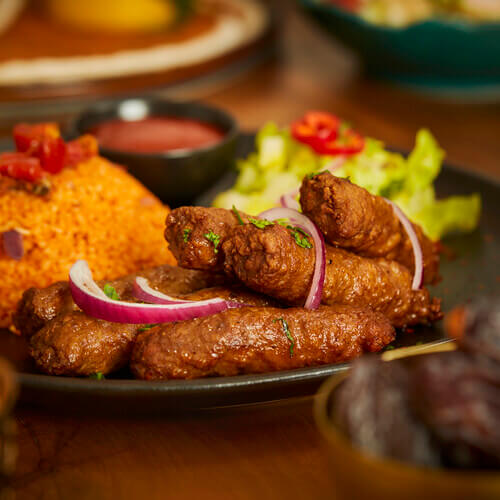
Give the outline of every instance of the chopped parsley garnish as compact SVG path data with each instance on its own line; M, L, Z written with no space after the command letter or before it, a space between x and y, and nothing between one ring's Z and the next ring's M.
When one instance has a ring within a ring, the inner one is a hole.
M280 219L280 220L275 221L280 225L292 231L291 235L294 237L295 241L300 247L309 249L313 247L309 239L310 235L302 229L298 227L293 226L288 222L284 220Z
M214 247L214 253L218 253L218 247L220 243L220 236L215 233L211 230L203 236L209 241L213 243Z
M89 378L99 380L104 380L105 378L104 374L101 372L97 372L97 373L90 375Z
M265 227L274 225L274 222L267 220L263 219L259 219L249 218L249 222L255 226L260 229L264 229Z
M106 296L111 299L119 301L121 299L120 298L114 287L108 283L106 283L103 288L103 290Z
M396 348L392 345L388 345L385 349L386 351L393 350Z
M234 213L237 218L240 225L244 225L245 224L240 214L234 204L232 207L233 214Z
M189 239L190 234L192 231L192 229L188 228L184 228L183 231L183 239L184 243L187 243Z
M295 241L300 247L308 249L312 248L312 245L309 240L307 234L303 236L300 234L304 232L298 228L295 228L295 230L292 234L293 238L294 237Z
M317 176L323 173L327 172L329 171L325 169L320 171L307 174L307 177L310 181L311 180Z
M290 347L289 349L290 353L290 357L293 357L294 353L294 349L295 343L290 331L288 324L285 319L281 317L274 320L272 321L275 322L280 321L282 325L285 334L287 338L290 342Z
M138 332L141 332L146 331L159 325L157 324L145 324L143 327L139 328Z

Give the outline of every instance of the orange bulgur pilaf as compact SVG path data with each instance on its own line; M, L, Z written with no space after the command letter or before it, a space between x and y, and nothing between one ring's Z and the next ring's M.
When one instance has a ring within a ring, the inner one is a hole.
M164 224L168 209L155 196L124 170L100 157L95 157L72 168L66 168L56 175L51 176L51 189L48 195L42 197L20 190L9 190L0 195L0 232L15 229L22 233L25 253L22 259L17 261L4 254L0 244L0 327L10 326L10 317L24 290L32 286L44 287L56 281L67 279L70 266L78 259L87 259L95 279L111 279L146 267L175 262L163 237Z

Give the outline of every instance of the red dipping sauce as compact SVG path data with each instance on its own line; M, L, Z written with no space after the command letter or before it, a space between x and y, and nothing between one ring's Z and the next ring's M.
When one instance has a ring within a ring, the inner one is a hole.
M91 132L97 137L100 146L112 150L137 153L158 153L179 150L192 150L206 147L220 142L225 134L216 127L203 122L187 118L161 117L150 117L139 120L129 121L117 119L104 122L96 126Z

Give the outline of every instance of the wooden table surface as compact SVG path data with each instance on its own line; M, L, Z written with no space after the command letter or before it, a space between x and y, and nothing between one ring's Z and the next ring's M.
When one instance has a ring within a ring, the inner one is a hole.
M171 498L266 499L345 498L335 491L335 472L329 468L327 456L312 417L312 397L295 401L173 417L121 419L100 417L64 417L23 409L16 410L19 451L17 470L3 498L30 499L68 499ZM280 57L204 97L207 101L225 108L235 114L244 128L254 129L270 118L284 125L308 109L315 108L333 111L355 124L363 132L382 139L395 147L411 148L418 127L430 127L453 163L500 178L500 125L498 104L459 103L421 96L385 84L364 79L353 56L333 42L292 9L287 9L284 22Z

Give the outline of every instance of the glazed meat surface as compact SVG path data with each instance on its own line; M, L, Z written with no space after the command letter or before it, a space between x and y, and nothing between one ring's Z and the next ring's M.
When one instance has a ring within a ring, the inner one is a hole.
M329 305L338 303L359 306L369 307L386 315L394 326L400 327L422 323L428 323L441 318L440 300L431 299L426 288L414 292L411 288L412 277L406 268L394 261L364 258L334 247L327 247L326 264L326 275L322 298L322 302ZM304 248L298 245L289 230L277 224L260 229L251 224L235 227L223 246L226 270L236 275L245 285L254 290L276 298L281 301L294 305L300 305L304 303L311 284L315 261L314 248Z
M47 322L44 327L32 336L30 340L30 352L38 368L45 373L55 375L78 376L86 376L99 372L107 374L117 370L128 363L133 343L138 332L142 330L144 325L134 325L114 323L89 317L82 312L71 310ZM237 287L233 288L213 287L180 296L188 300L203 300L219 297L253 306L265 307L276 303L271 299Z
M165 237L169 244L169 248L177 260L180 266L192 269L219 271L223 269L223 256L220 250L223 242L233 228L239 224L238 218L232 211L220 208L209 208L193 206L186 206L172 210L168 215L166 220ZM247 216L241 212L242 221L248 222Z
M247 373L259 373L298 368L350 360L366 352L379 351L394 339L395 333L388 320L382 315L365 308L337 305L333 306L323 306L314 311L301 308L279 309L269 307L232 309L208 317L163 325L144 332L138 336L132 353L131 368L136 377L147 380L188 379L210 376L228 376Z
M304 178L300 192L300 201L303 212L314 221L329 243L351 251L362 256L373 258L383 258L397 261L414 273L414 256L411 242L406 231L399 220L390 204L383 197L372 195L366 190L346 180L335 176L328 172L323 172L311 178ZM439 255L436 245L425 236L420 226L413 224L423 252L424 268L424 283L433 283L438 280L439 266Z
M78 310L72 299L68 282L58 282L44 289L32 288L25 291L18 305L13 320L15 325L24 336L29 337L42 328L47 322L61 314ZM219 285L227 280L221 275L211 274L198 271L189 270L174 266L167 265L149 269L111 281L98 282L101 286L109 282L116 290L122 300L133 300L132 286L136 276L142 276L148 279L152 287L170 295L178 296L209 287Z
M100 372L105 375L117 370L126 365L129 359L133 343L141 325L133 325L114 323L92 318L79 311L73 311L61 315L50 321L30 338L30 353L38 369L46 374L72 376L87 376Z

